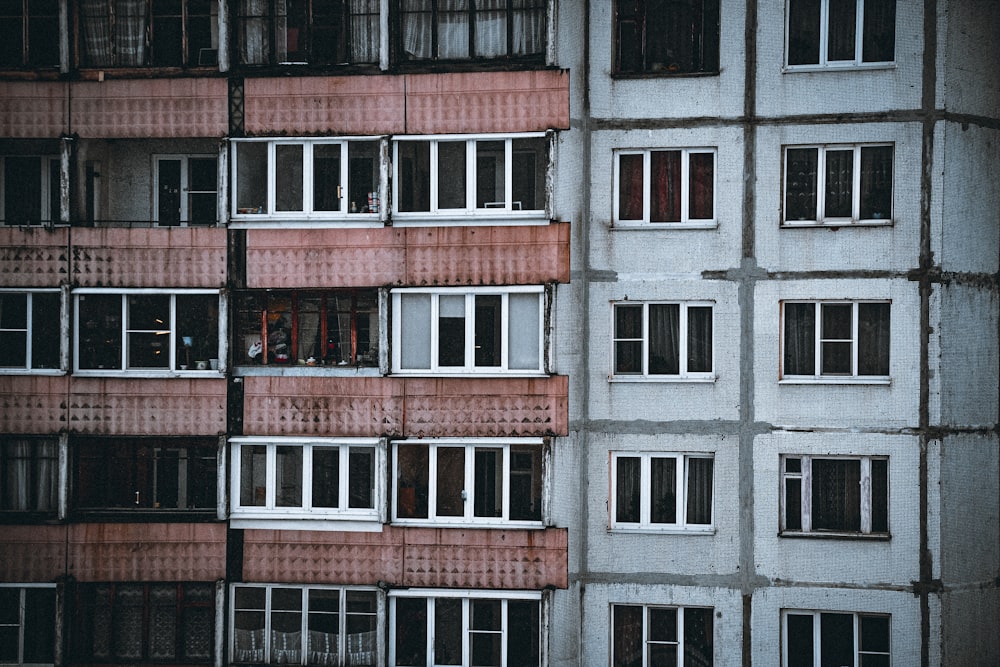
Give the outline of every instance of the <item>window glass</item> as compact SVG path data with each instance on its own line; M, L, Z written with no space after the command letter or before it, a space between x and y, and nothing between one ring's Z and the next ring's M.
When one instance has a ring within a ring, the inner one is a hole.
M889 316L890 304L885 302L866 302L804 303L784 302L783 307L783 376L860 377L889 375ZM818 348L820 353L818 374L815 352Z
M317 211L341 211L341 146L337 144L318 144L313 147L313 208Z
M0 366L21 368L28 366L27 352L28 330L28 305L29 295L22 293L6 293L0 292Z
M708 455L660 455L649 453L627 454L613 452L611 459L613 470L612 528L627 529L680 529L691 528L702 530L712 524L714 460Z
M236 156L236 205L238 213L268 213L267 195L268 189L267 175L268 171L268 144L263 142L236 142L235 146Z
M460 209L466 207L467 176L466 163L466 142L446 141L441 141L437 143L438 153L437 159L438 173L438 209Z
M476 4L465 0L404 0L401 4L401 29L399 35L399 52L404 60L455 59L488 59L539 56L545 51L546 9L544 0L517 0L511 4L503 0L477 0Z
M31 438L3 437L0 441L0 503L0 511L39 512L53 512L57 511L58 493L58 446L56 440Z
M476 151L476 208L490 208L503 207L505 200L505 179L506 173L505 142L501 141L475 141ZM526 165L534 166L533 162L525 160ZM532 205L525 208L534 208Z
M888 63L894 60L895 0L791 0L788 4L787 34L787 61L790 66L802 65L825 66L853 66L869 63Z
M615 335L613 343L614 375L624 377L632 375L641 376L709 377L713 370L713 306L682 303L621 303L613 304Z
M714 665L713 646L713 609L709 608L613 604L611 608L612 628L612 667L639 667L697 665ZM683 622L683 633L679 630Z
M653 73L665 75L679 73L713 73L719 70L719 0L683 0L679 2L618 0L616 4L615 47L615 72L621 74Z
M715 220L715 149L683 149L665 150L652 150L617 154L617 197L616 222L633 224L646 223L686 223L709 222Z
M826 532L864 534L888 534L888 459L884 457L853 457L823 458L807 456L785 456L783 460L782 484L784 489L783 498L782 530L794 532Z
M303 196L303 146L299 144L288 145L279 144L275 146L276 173L276 211L304 211Z

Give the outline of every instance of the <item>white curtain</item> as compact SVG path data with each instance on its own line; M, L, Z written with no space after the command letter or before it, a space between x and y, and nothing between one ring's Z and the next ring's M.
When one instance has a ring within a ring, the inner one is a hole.
M23 511L54 511L56 507L57 490L56 486L57 464L58 458L56 442L27 439L15 439L3 444L3 458L6 468L4 478L5 491L3 501L3 509Z
M354 63L370 63L379 61L380 39L380 0L350 0L350 42L351 48L350 61Z
M269 28L268 0L242 0L241 7L241 20L242 24L239 28L242 39L241 50L241 56L243 64L267 64L269 56L270 44L268 26Z
M547 27L546 16L546 0L515 0L512 18L513 27L512 36L511 55L524 55L539 54L544 52Z
M234 632L234 653L233 657L235 662L263 662L265 657L264 650L264 629L258 629L250 630L236 628Z
M141 66L146 64L147 16L146 0L115 0L115 44L119 66Z

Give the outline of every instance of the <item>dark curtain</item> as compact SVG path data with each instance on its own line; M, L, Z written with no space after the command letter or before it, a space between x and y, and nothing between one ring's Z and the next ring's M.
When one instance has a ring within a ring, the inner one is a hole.
M648 328L649 336L648 373L652 375L678 375L680 371L679 333L679 314L680 306L676 304L650 304L649 309L649 324Z
M783 375L815 375L815 303L784 303L783 350Z
M700 372L711 372L713 360L713 329L712 308L707 306L692 306L687 309L688 319L688 348L687 371L691 373Z
M691 153L690 157L689 172L689 220L709 220L714 218L714 155L710 153Z
M857 0L829 0L828 26L828 44L827 61L855 61Z
M861 470L860 460L832 459L812 459L812 526L814 530L860 531L861 502L860 493Z
M677 524L677 504L676 473L677 459L673 458L653 457L651 461L650 482L651 487L650 516L651 523L658 524Z
M643 607L631 605L612 605L612 636L613 652L612 661L613 667L643 667Z
M681 151L652 151L651 156L651 171L650 222L681 222Z
M860 219L864 220L877 219L890 219L892 215L892 199L893 147L889 146L861 147L860 200Z
M862 48L862 62L890 62L894 60L895 22L896 0L866 0L864 4Z
M854 156L853 150L827 150L825 154L825 173L826 179L823 218L852 218L852 213L853 174Z
M617 457L616 462L616 483L615 522L639 523L640 518L640 474L641 459L637 457Z
M625 221L643 220L643 156L638 154L621 154L619 158L619 204L618 219Z
M790 0L788 11L788 65L794 65L819 64L820 24L820 0Z
M807 148L803 149L790 149L786 150L785 197L785 211L784 220L789 221L796 221L817 220L817 163L818 157L816 148Z
M687 524L708 525L712 523L712 498L714 463L713 459L692 457L687 460L688 471L687 482Z
M890 321L890 303L861 303L858 307L859 314L858 345L858 375L889 375Z

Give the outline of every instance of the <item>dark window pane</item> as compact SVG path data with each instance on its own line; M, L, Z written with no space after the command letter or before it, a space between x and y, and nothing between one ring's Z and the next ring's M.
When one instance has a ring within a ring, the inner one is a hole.
M465 485L465 449L461 447L438 447L436 451L437 457L437 477L436 512L437 516L463 516L464 512L463 492Z
M854 150L829 150L824 153L826 178L824 210L823 218L848 218L852 217Z
M613 605L612 610L613 623L612 632L612 661L613 667L641 667L643 663L643 607L628 605Z
M458 665L462 664L463 625L462 621L463 609L463 603L461 599L447 598L439 598L434 601L435 623L435 635L434 648L435 658L434 663L438 665ZM423 664L422 660L418 663L406 663L409 664Z
M475 367L499 367L501 363L502 301L501 295L475 295Z
M890 343L889 339L890 329L890 303L861 303L859 307L858 358L858 375L889 375Z
M623 220L643 220L643 156L638 154L621 154L619 158L619 202L618 219Z
M653 607L648 609L648 616L649 622L647 632L648 641L669 642L677 642L678 638L677 627L678 623L677 614L678 609L672 608L665 608Z
M42 159L38 157L21 157L7 156L4 161L4 193L17 193L16 196L6 196L4 200L4 220L7 225L17 225L38 224L42 219Z
M895 18L896 0L865 0L864 6L862 48L862 62L890 62L894 60L895 29Z
M851 531L860 531L861 507L860 487L861 481L860 461L843 459L812 459L812 507L813 529L818 530Z
M471 665L494 665L498 667L501 665L502 637L501 631L502 625L502 600L486 599L479 600L473 599L470 603Z
M784 350L783 359L783 375L815 375L815 305L811 303L784 303L784 309L783 346Z
M814 648L813 619L812 615L788 614L786 618L788 667L814 667Z
M853 307L849 304L821 304L822 317L821 322L822 331L821 368L821 374L842 375L849 375L852 371L852 354L853 346L852 337Z
M466 152L466 141L442 141L437 143L438 149L438 209L463 209L467 207L466 194L467 173Z
M341 206L341 186L340 163L341 146L337 144L319 144L313 147L313 210L318 211L339 211Z
M680 151L653 151L650 155L651 168L650 181L650 222L679 222L681 218L681 159L682 155Z
M478 517L492 517L497 518L502 516L503 478L503 454L500 448L486 448L476 447L474 457L474 514Z
M277 446L276 451L276 507L293 507L298 508L302 507L303 493L303 452L301 446Z
M711 372L713 363L712 354L713 343L712 316L712 308L707 306L688 307L688 353L687 368L688 372Z
M882 533L888 532L888 475L887 471L888 459L871 459L871 477L872 531Z
M677 460L673 458L652 457L651 462L650 519L652 523L669 524L677 523L677 505L676 472Z
M444 367L461 367L466 365L466 350L465 295L440 295L439 300L438 353L438 365Z
M275 185L276 199L276 211L292 211L297 212L303 210L303 147L300 143L295 145L279 145L275 146L276 170L276 181Z
M822 613L820 617L820 661L821 667L836 667L853 664L854 658L854 614Z
M370 509L374 507L374 449L361 447L351 447L349 453L349 488L348 507Z
M640 501L641 493L640 482L641 460L637 457L619 457L615 459L616 469L616 493L615 506L616 510L615 521L619 522L638 523L640 519Z
M517 210L541 210L545 209L546 173L548 158L548 141L545 137L512 139L512 209Z
M785 486L785 528L788 530L801 530L802 526L801 521L801 479L797 478L786 479Z
M9 0L0 4L0 66L17 68L23 66L23 25L24 17L22 13L22 3ZM14 661L17 656L15 651L9 661ZM7 656L0 652L0 657L6 660ZM9 642L0 642L0 644L7 646ZM13 645L16 650L16 641Z
M689 167L689 219L694 220L709 220L714 218L714 155L710 153L691 153Z
M788 28L788 65L813 64L819 64L820 28L820 0L793 0L789 3Z
M237 213L267 213L267 191L268 145L263 142L238 142L236 146L236 199Z
M542 449L537 446L512 446L510 450L510 510L509 515L511 520L530 520L537 521L541 519L542 468Z
M316 508L335 508L339 506L339 467L340 451L339 447L313 447L312 452L313 459L312 474L312 506Z
M829 0L828 56L828 61L855 61L856 20L857 0Z
M500 208L506 205L505 184L505 141L476 141L475 145L476 155L476 208ZM530 166L535 166L531 161Z
M653 375L678 375L680 371L680 306L676 304L650 304L648 308L649 315L648 334L648 374Z
M864 220L875 219L890 219L892 215L892 203L893 147L889 146L861 147L860 219Z
M430 211L430 143L425 141L406 141L397 143L398 151L398 163L397 168L399 196L398 209L402 212Z
M425 445L407 445L397 447L397 516L401 518L428 518L429 468L429 448Z
M507 664L513 666L537 667L540 663L540 607L539 602L531 600L510 600L508 605L507 660Z
M860 637L859 647L861 651L868 651L886 653L890 651L889 616L859 615Z
M852 306L848 304L822 304L822 339L827 340L841 340L850 339L852 334Z
M265 506L267 497L266 480L266 457L267 448L263 445L243 445L240 449L241 464L240 473L240 505L245 507L250 506Z
M712 523L712 498L714 467L714 459L693 457L687 460L688 469L687 490L687 524L708 525Z
M805 221L817 219L817 168L818 152L814 147L805 149L790 149L786 150L785 221Z
M397 598L395 602L395 653L397 666L424 665L427 660L427 600L423 598Z
M684 648L685 652L684 663L685 667L708 667L714 664L713 609L709 608L685 608L684 613Z
M52 663L54 659L56 608L56 593L54 588L26 588L25 592L24 631L23 663Z

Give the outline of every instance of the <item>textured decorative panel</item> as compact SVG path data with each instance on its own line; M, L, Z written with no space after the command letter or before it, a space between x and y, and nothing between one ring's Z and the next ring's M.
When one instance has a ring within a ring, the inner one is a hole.
M564 70L542 70L535 71L480 72L414 75L406 76L406 133L411 134L511 132L538 131L569 128L569 72Z
M462 436L472 437L566 435L568 431L568 378L564 376L532 379L512 378L450 378L434 379L385 377L269 377L251 376L244 378L244 434L252 435L424 436L429 437Z
M0 81L0 136L7 138L52 138L68 132L68 95L69 85L65 83L30 81ZM58 38L53 34L52 39Z
M226 528L224 524L206 523L193 524L127 523L101 524L75 524L69 527L68 548L68 574L82 581L203 581L219 579L225 577L226 539Z
M244 534L244 580L259 582L372 584L382 580L392 586L538 590L547 586L567 588L567 530L555 528L540 530L449 529L384 526L382 533L286 531L247 530Z
M225 230L213 228L147 228L137 229L107 228L95 229L73 229L72 244L72 280L81 286L150 287L195 287L212 288L224 286L226 281L226 259L227 243Z
M0 534L0 581L31 583L51 582L65 573L67 527L38 525L30 526L16 526L5 526Z
M82 137L123 138L144 138L221 137L228 132L228 92L226 80L218 78L181 78L177 79L139 79L80 82L70 84L72 131Z
M289 135L335 134L344 135L372 135L403 132L405 108L403 76L376 76L267 78L249 78L245 80L245 129L248 135L274 133L277 128Z
M223 433L226 427L226 382L222 379L149 379L83 378L77 377L71 382L69 400L69 428L71 432L87 434L170 435L211 435Z
M0 379L0 432L32 434L53 434L65 429L67 425L67 390L70 379L66 376L2 375Z
M56 287L68 281L68 255L69 229L64 227L51 229L34 227L29 228L7 227L0 227L0 287Z

